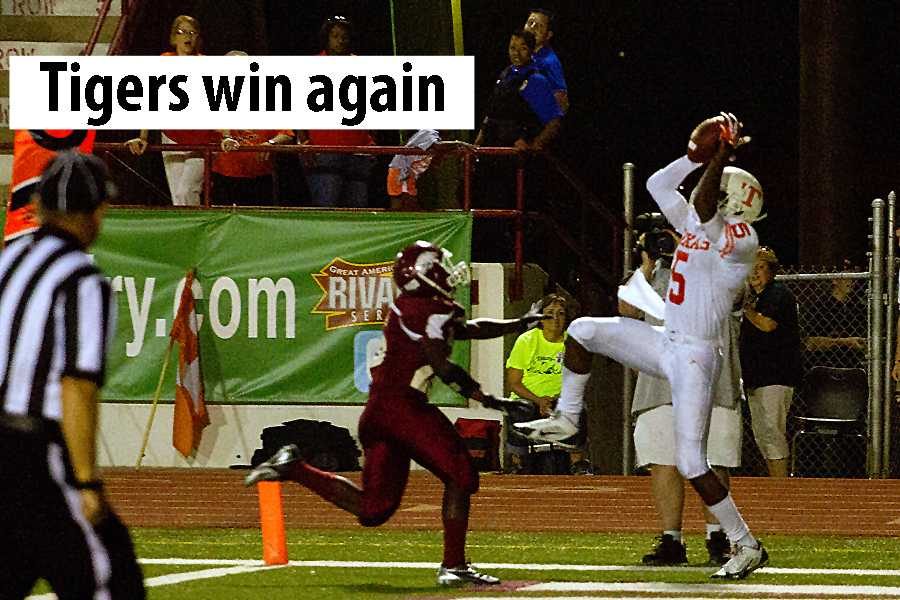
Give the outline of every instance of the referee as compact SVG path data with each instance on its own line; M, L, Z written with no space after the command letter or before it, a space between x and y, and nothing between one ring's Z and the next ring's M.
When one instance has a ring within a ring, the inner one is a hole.
M72 150L61 152L41 176L36 199L43 227L10 243L0 254L0 599L24 599L39 578L47 580L60 599L141 599L145 597L141 572L137 564L128 531L107 504L97 470L95 445L98 416L98 391L103 382L106 349L114 328L114 308L108 283L85 251L96 240L112 186L104 163L95 157Z

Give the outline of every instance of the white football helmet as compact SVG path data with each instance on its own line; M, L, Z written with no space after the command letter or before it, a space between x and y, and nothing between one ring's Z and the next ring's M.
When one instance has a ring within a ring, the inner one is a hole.
M762 214L763 202L763 192L759 181L750 173L742 169L730 166L726 166L723 171L720 188L723 195L718 205L719 212L724 216L738 217L748 223L752 223L766 217Z

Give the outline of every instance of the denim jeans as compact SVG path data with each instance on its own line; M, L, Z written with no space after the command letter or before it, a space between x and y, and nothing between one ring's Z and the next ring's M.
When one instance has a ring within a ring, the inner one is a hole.
M360 208L368 206L368 179L374 163L374 157L370 155L342 154L321 154L313 157L307 173L307 180L313 205L324 207L351 207Z

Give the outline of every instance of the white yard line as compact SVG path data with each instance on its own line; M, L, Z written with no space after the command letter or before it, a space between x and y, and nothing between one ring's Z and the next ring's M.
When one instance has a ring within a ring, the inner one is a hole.
M653 567L638 565L597 565L575 564L532 564L476 562L478 568L532 571L616 572L711 572L716 569L710 567ZM319 561L290 561L289 567L377 568L437 569L439 564L430 562L387 562L317 560ZM756 572L771 574L872 576L900 577L900 569L836 569L814 568L782 568L766 567ZM229 565L260 566L264 564L259 560L227 559L194 559L164 558L162 559L140 559L140 564L171 565Z
M727 594L737 596L754 594L775 597L818 594L836 596L862 595L900 597L900 587L883 586L849 585L698 584L651 583L553 582L532 585L517 590L523 592L549 592L674 593ZM286 565L267 566L261 560L241 559L216 559L149 558L138 561L145 565L196 566L215 566L216 568L151 577L145 580L145 587L155 587L284 567L325 568L400 568L436 570L439 564L430 562L394 562L321 560L313 561L291 561ZM712 568L696 567L649 567L634 565L601 565L486 563L479 563L477 567L487 569L531 571L620 572L711 572ZM877 569L763 568L758 573L805 575L832 575L900 577L900 570ZM26 600L56 600L55 594L30 595ZM479 595L478 600L494 600ZM530 595L527 600L543 600ZM680 596L678 600L694 600Z
M152 587L177 584L189 581L214 578L237 574L247 573L264 570L281 568L283 566L273 566L261 565L255 566L243 565L227 567L208 569L152 577L144 580L145 587Z
M846 596L883 596L900 597L900 587L863 585L803 585L745 584L691 584L669 583L647 583L641 582L627 583L575 582L554 582L537 584L519 588L517 592L635 592L665 594L681 593L726 594L730 596L760 595L783 596L809 595Z
M223 577L230 575L249 573L258 571L280 568L284 565L272 566L263 565L261 561L237 561L244 563L254 563L235 566L206 569L181 573L177 573L148 578L143 581L146 588L178 584L190 581ZM29 596L25 600L57 600L57 596L53 593ZM154 563L158 564L179 565L190 564L221 564L222 561L188 562L176 562ZM180 559L167 559L172 562ZM147 564L145 560L140 563Z

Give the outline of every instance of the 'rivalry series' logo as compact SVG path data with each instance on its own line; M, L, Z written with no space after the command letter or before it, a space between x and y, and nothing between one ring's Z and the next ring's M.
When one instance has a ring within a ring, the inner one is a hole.
M326 315L325 321L326 331L345 327L383 323L396 293L393 283L393 260L384 262L359 264L349 262L337 256L318 273L310 274L323 292L323 296L311 312Z

